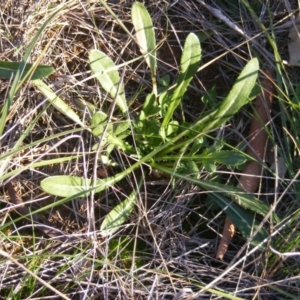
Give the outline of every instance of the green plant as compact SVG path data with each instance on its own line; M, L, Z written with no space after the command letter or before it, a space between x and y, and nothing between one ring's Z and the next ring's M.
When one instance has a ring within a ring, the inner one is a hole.
M132 15L139 16L131 20L130 1L122 1L116 5L111 1L100 0L95 2L72 0L53 6L42 0L26 18L26 23L19 24L19 10L11 10L14 2L3 7L3 27L1 31L1 59L15 62L0 62L0 76L9 80L1 81L0 125L1 135L0 178L2 183L0 219L1 297L19 299L30 296L67 299L75 294L85 298L117 298L116 293L128 298L177 296L187 288L198 298L207 293L227 299L242 299L262 297L297 299L299 294L297 257L300 243L299 232L299 83L294 68L281 62L288 57L284 31L295 6L287 12L284 1L202 1L183 3L145 1L152 18L140 4L135 4ZM260 95L265 77L270 79L274 87L273 107L267 124L259 130L267 134L270 148L265 154L261 173L250 178L259 180L260 185L255 196L238 189L244 167L258 161L245 154L250 142L248 126L257 113L253 99ZM221 234L224 213L238 225L238 232L222 262L214 267L216 256L215 246ZM198 49L198 41L189 32L195 33L201 44L199 60L194 56L198 72L189 83L181 71L180 54L189 56L183 41L195 41L194 46ZM245 64L249 71L240 75L233 89L247 105L239 104L237 115L231 111L234 101L225 96ZM254 69L253 77L248 75L249 83L257 82L249 95L240 93L248 83L245 77L252 72L249 63ZM10 183L22 203L16 203L8 188ZM41 229L45 226L58 234L51 237ZM222 117L221 111L228 107L232 117ZM260 79L255 79L258 67L256 59L246 63L253 57L258 58ZM49 17L58 7L62 8L55 18ZM42 193L39 184L46 177L42 184L49 194ZM21 31L25 43L18 44ZM52 67L39 65L46 62L55 68L55 75ZM267 69L272 72L272 76L265 76ZM278 164L271 164L273 156ZM19 208L25 208L26 213L20 212ZM247 240L242 242L240 234Z
M160 78L156 81L156 53L157 49L153 27L151 19L145 7L139 3L134 3L132 10L132 19L136 32L136 41L140 48L142 55L150 69L153 86L152 92L147 95L139 115L133 121L128 118L129 107L127 105L124 89L118 70L122 66L116 66L106 54L98 50L91 50L89 58L90 67L105 91L113 98L123 117L114 125L111 116L102 111L97 111L92 115L91 126L92 132L95 136L99 136L99 142L94 149L106 149L106 156L100 156L109 162L111 151L116 147L128 154L136 157L138 161L123 171L112 177L94 181L84 178L72 176L54 176L44 179L41 183L41 187L48 193L69 199L102 191L114 185L145 163L156 169L172 176L191 182L203 188L216 191L213 198L223 209L231 202L230 197L237 202L225 211L235 221L242 234L247 238L251 235L253 222L259 227L253 212L265 215L268 211L268 207L262 202L250 195L243 195L239 189L197 179L197 174L201 165L211 168L218 163L234 166L244 163L248 158L244 154L235 150L231 151L211 148L211 153L204 148L203 138L223 124L238 112L240 108L252 99L251 93L255 84L259 67L257 59L253 59L245 66L229 94L221 104L213 107L209 113L202 115L193 124L181 123L174 118L174 113L180 104L191 81L197 72L200 63L201 53L200 42L196 35L191 33L187 36L182 53L180 65L180 73L175 84L171 86L167 76ZM117 230L125 220L133 209L135 201L135 191L131 196L118 206L106 217L101 227L103 236L111 234ZM254 245L262 241L268 234L261 228L253 241ZM131 133L134 140L134 145L127 138Z

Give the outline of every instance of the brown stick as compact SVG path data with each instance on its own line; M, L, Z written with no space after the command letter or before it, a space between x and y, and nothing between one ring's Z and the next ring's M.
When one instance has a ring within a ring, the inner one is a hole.
M246 153L254 159L246 164L242 174L239 179L238 187L249 193L254 193L257 189L259 185L263 159L266 148L267 140L267 134L264 127L269 120L269 111L271 107L274 90L274 84L273 86L271 72L266 71L266 77L262 81L262 91L255 101L255 109L256 115L252 120L250 128L249 142ZM222 260L227 250L228 246L234 235L235 231L235 226L227 215L222 235L217 252L216 258Z

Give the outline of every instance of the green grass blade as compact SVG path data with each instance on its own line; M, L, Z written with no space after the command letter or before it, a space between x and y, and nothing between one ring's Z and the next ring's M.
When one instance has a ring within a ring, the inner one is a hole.
M155 34L152 21L150 16L147 10L143 4L138 2L135 2L132 7L132 22L134 26L136 33L136 39L138 44L140 48L141 54L146 55L146 62L149 67L151 71L151 74L153 86L153 92L156 96L157 94L156 73L157 65L156 42L155 38Z
M104 237L108 236L112 234L117 231L128 218L133 210L137 200L137 191L133 191L128 197L128 198L123 201L112 209L106 216L102 223L100 228L101 234Z
M130 31L127 28L122 21L113 11L110 7L106 0L99 0L99 1L103 7L107 10L108 14L111 15L116 22L124 31L133 41L134 39L134 38Z
M26 66L26 64L29 58L30 54L34 47L38 39L42 33L45 28L56 15L62 8L61 8L51 15L47 21L42 25L28 46L26 51L17 71L16 72L7 98L3 107L1 111L0 126L0 136L2 136L6 121L6 118L8 113L15 94L20 86L29 74L26 77L26 72L24 76L23 77L24 70Z
M7 172L4 172L12 157L17 154L21 153L22 151L30 149L30 148L39 144L44 143L48 141L53 140L56 138L62 138L65 136L71 135L77 132L82 131L82 128L73 128L70 130L63 131L41 139L36 140L29 144L22 145L22 143L31 131L34 126L43 114L44 110L43 109L33 121L30 126L28 126L12 149L9 151L4 153L0 155L0 162L1 160L0 169L0 180L5 180L11 177L21 173L22 171L41 166L47 165L47 162L43 163L37 162L37 165L33 164L26 165L15 168L11 171ZM51 164L57 163L57 162L50 160L48 165Z
M92 50L89 54L89 61L90 67L93 72L105 91L114 99L116 99L116 103L122 112L124 114L127 110L127 104L124 91L123 85L121 85L120 77L117 68L114 63L106 54L101 51L97 50Z
M201 58L201 50L200 43L198 38L194 33L190 33L186 39L181 59L180 74L178 79L176 87L172 94L166 98L165 103L168 107L167 111L162 123L160 133L163 138L165 138L165 131L170 121L173 116L175 110L178 106L183 96L186 91L188 86L196 73L198 69Z
M83 127L86 127L84 123L82 122L80 118L74 110L59 97L58 97L52 89L46 84L41 80L34 80L33 83L39 90L57 110L67 117L75 122L79 125Z
M260 215L264 217L269 213L270 207L262 201L256 198L254 195L245 193L245 191L233 186L220 184L218 183L205 180L195 179L191 177L185 176L168 168L167 168L160 164L152 163L151 166L153 168L175 177L176 178L183 180L199 186L204 189L208 191L213 191L224 195L232 199L226 201L228 205L232 201L233 201L243 208L251 210L251 211ZM274 213L272 214L274 222L279 223L281 219Z
M172 170L158 164L153 164L152 167L167 174L168 174L199 186L205 190L213 192L210 196L221 208L227 208L226 211L228 215L241 231L242 235L247 239L252 235L253 229L254 231L259 227L259 222L255 220L255 215L252 211L258 212L265 216L269 212L270 208L261 201L259 201L254 196L245 194L236 188L228 186L194 178L190 176L184 176L178 173L176 173ZM251 242L254 246L258 244L268 236L265 229L261 228ZM234 198L235 194L238 198L239 204L232 202L233 199L227 198L230 197ZM252 210L251 212L240 205L243 204ZM251 200L247 199L251 197Z
M30 77L31 80L41 79L46 77L50 75L55 71L53 67L44 65L38 65L36 68L33 64L27 63L24 67L24 74L25 76L28 72L29 74L32 69L33 71ZM15 76L20 67L21 62L14 62L0 61L0 77L5 77L3 78L9 79L13 77L11 76ZM23 80L24 76L22 76Z
M209 195L222 209L226 209L225 212L226 214L238 228L244 238L248 240L259 227L261 223L255 219L255 214L243 208L237 204L232 202L221 193L214 193ZM264 239L268 237L268 233L263 227L258 230L256 235L251 239L251 244L255 246L261 243Z
M250 194L247 194L243 191L235 187L230 186L204 180L200 180L189 176L185 176L174 171L159 164L151 164L152 167L157 170L193 184L197 185L207 191L214 192L211 195L218 205L222 208L228 207L226 211L231 219L233 220L244 235L244 237L248 239L253 231L253 224L256 230L260 223L254 220L255 212L265 217L269 213L270 209L265 203L259 200L254 196ZM266 236L266 231L262 228L253 240L253 244L256 244L262 241ZM272 213L273 219L277 224L281 221L275 213Z

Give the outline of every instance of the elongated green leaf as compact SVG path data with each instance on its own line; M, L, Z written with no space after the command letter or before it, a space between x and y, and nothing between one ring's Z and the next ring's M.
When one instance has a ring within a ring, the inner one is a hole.
M100 192L112 186L125 177L129 171L120 173L115 176L99 180L96 181L96 185L93 189L91 180L75 176L61 175L48 177L41 181L41 188L46 192L52 195L63 197L71 197L80 194L82 195L80 196L89 195L94 188L95 192Z
M222 209L226 208L225 212L237 227L245 239L248 240L258 228L260 224L255 218L255 214L251 212L246 210L235 203L231 203L231 199L226 198L225 196L220 193L209 194L210 196ZM268 237L268 233L262 226L258 231L251 241L251 244L255 246L262 242L266 238Z
M245 191L233 186L228 185L224 185L219 183L196 179L179 174L170 169L165 167L161 164L150 164L153 168L180 179L194 184L199 186L208 191L213 191L226 197L230 197L235 203L242 207L265 217L270 211L270 207L262 201L256 198L254 195L245 193ZM273 219L276 223L280 223L280 218L274 212L272 215Z
M124 133L124 135L117 136L114 132L107 137L107 139L110 144L115 146L124 151L129 151L131 148L124 140L129 134Z
M157 161L169 160L173 161L182 160L182 161L191 160L204 163L219 163L221 164L234 166L242 164L246 162L247 160L246 156L242 153L235 151L227 151L223 150L223 151L214 152L206 154L192 155L164 155L161 157L158 156L154 158Z
M199 185L206 189L209 187L209 190L212 189L217 192L224 196L230 197L230 200L232 200L237 204L243 208L247 209L260 215L264 217L270 212L270 208L267 204L260 200L255 197L254 195L245 193L245 191L233 186L219 184L214 182L211 184L205 181L199 181ZM273 219L276 223L280 222L280 218L274 213L272 213Z
M265 217L269 213L270 209L267 205L252 195L248 194L237 188L209 181L196 179L190 176L185 176L174 171L159 164L150 164L153 168L180 179L197 185L210 192L210 196L222 209L226 207L226 212L230 218L236 225L247 240L259 226L259 222L255 220L255 212ZM264 240L268 235L265 229L262 227L252 241L252 244L256 245ZM271 215L276 222L280 222L280 220L275 213ZM249 209L248 212L245 208Z
M200 43L198 38L194 33L190 33L187 37L184 46L181 58L180 69L180 73L179 82L180 82L193 77L198 69L201 58L201 52Z
M41 80L34 80L33 83L45 97L47 97L48 101L60 112L64 115L78 124L83 127L86 127L74 110L59 97L58 97L52 89L46 84Z
M258 59L254 58L249 61L240 74L235 83L233 87L228 95L217 110L217 111L210 115L209 119L201 129L204 131L206 131L217 128L223 124L239 111L242 106L246 104L249 100L249 96L255 84L257 78L259 67Z
M167 111L162 123L160 131L161 136L164 138L166 137L165 131L167 127L169 122L173 116L175 110L178 106L183 96L186 91L188 86L196 73L198 69L201 58L201 49L199 40L195 34L190 33L186 39L181 59L180 74L175 89L172 94L165 98L163 105L167 105L168 107Z
M121 226L128 218L134 208L137 199L137 195L135 190L134 192L132 192L128 198L123 201L114 208L112 210L105 218L100 228L101 234L104 237L108 236L112 234L118 230Z
M209 186L208 182L202 181L198 184L204 188L208 186L213 187L213 189L221 194L226 195L231 198L234 202L246 209L248 209L260 215L265 216L269 213L270 209L270 207L262 201L256 198L254 195L245 193L244 191L236 187L215 183L215 182L210 185ZM275 222L279 222L280 220L276 214L274 212L273 217L273 218Z
M237 188L234 188L230 187L228 195L230 195L232 200L240 206L246 209L248 209L264 217L269 213L270 209L270 207L265 203L261 200L257 199L254 195L248 194L247 195L244 191ZM280 219L275 212L274 214L273 212L272 217L275 223L280 223Z
M58 196L61 197L69 197L85 192L87 192L83 194L89 194L90 190L91 180L89 179L85 179L80 177L72 176L51 176L41 181L41 188L46 192L52 195Z
M157 59L156 56L156 47L155 34L152 21L150 16L147 10L143 4L138 2L135 2L132 7L132 20L136 33L136 39L138 44L140 48L141 54L146 55L146 62L151 70L151 74L153 85L154 94L157 95L156 78Z
M127 104L125 96L124 91L123 85L121 83L119 73L114 63L106 54L101 51L97 50L92 50L89 54L89 61L90 67L93 72L105 91L114 99L116 99L116 103L122 112L124 114L127 110Z
M215 163L221 163L221 164L234 166L242 164L247 160L244 154L236 151L217 151L219 152L215 152L203 155L196 155L197 159L199 158L206 161L206 162Z
M33 71L31 76L30 79L32 80L41 79L46 77L50 75L55 71L53 67L44 65L38 65L34 70L34 65L29 63L27 63L24 68L23 71L23 75L22 79L31 69ZM20 67L21 62L12 62L0 61L0 77L5 77L3 78L9 79L13 77L16 74Z

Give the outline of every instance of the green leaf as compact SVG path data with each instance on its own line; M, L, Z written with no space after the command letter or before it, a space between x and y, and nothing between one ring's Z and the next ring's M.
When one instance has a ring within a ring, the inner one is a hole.
M259 200L255 196L246 193L238 188L206 180L201 180L194 178L191 176L185 176L178 173L171 169L167 168L160 164L152 163L151 167L157 170L194 184L210 192L210 196L223 210L226 206L226 213L239 229L245 238L249 238L252 234L253 230L253 223L254 225L254 231L258 228L259 222L255 220L255 212L265 217L269 213L270 209L266 204ZM252 244L256 245L265 239L269 235L263 227L254 238ZM271 215L276 223L280 223L280 220L275 213ZM245 210L249 208L249 211Z
M135 191L130 194L128 198L123 201L110 211L110 213L106 215L105 219L104 220L101 225L100 230L102 236L105 237L110 235L117 231L121 226L128 218L133 210L136 202L137 200L137 192Z
M259 226L261 224L255 218L255 214L251 212L246 210L235 203L232 203L231 200L226 197L220 193L209 194L210 196L222 209L226 208L225 213L229 217L239 230L244 238L247 240L249 239ZM268 237L268 232L262 227L253 238L250 243L255 246L262 242L266 238Z
M165 131L167 127L169 122L173 116L175 110L178 106L183 96L186 91L188 86L196 73L198 69L201 58L201 51L200 44L199 40L195 34L190 33L186 39L181 59L180 74L175 88L172 94L167 98L163 101L169 106L163 120L160 131L161 136L164 138L166 137Z
M103 132L106 125L107 119L108 121L108 117L104 112L98 111L93 115L91 122L92 128L93 126L92 131L93 135L98 136L100 136Z
M108 157L109 156L104 155L100 155L99 158L99 162L100 160L101 164L103 164L107 166L115 167L119 166L118 163L115 162Z
M83 127L86 127L84 123L82 122L80 118L74 110L59 97L55 94L50 87L41 80L34 80L33 83L39 90L57 110L65 116L72 120L78 124Z
M207 163L218 163L230 166L234 166L239 165L244 163L248 160L247 159L244 154L236 151L220 151L216 152L213 152L213 153L197 155L197 161L198 159L203 160Z
M244 191L237 188L234 188L230 194L231 196L233 201L241 206L246 209L248 209L256 213L265 217L269 212L270 211L270 207L261 200L257 199L254 195L248 194L247 195ZM272 215L274 222L279 223L280 219L275 212Z
M113 150L115 146L125 151L130 149L129 145L123 140L131 133L128 129L130 125L127 121L119 123L115 128L111 122L107 126L107 122L108 116L103 112L99 111L94 114L91 122L93 127L92 132L95 136L99 136L103 134L105 127L106 129L105 136L102 138L100 147L102 147L106 144L108 144L107 152L109 153ZM99 148L99 144L93 145L93 151Z
M169 74L167 74L158 79L158 81L162 87L169 87L170 83L170 81L171 79Z
M190 33L187 37L185 43L181 58L180 69L180 74L179 81L182 81L193 77L197 71L198 69L201 57L201 52L200 43L198 38L194 33Z
M83 195L89 194L90 189L91 181L90 179L85 179L80 177L72 176L53 176L45 179L41 181L41 188L46 192L52 195L58 196L61 197L71 197L78 194L83 193Z
M26 63L23 69L23 73L21 79L25 77L29 71L32 75L28 77L32 80L41 79L46 77L50 75L55 71L53 67L44 65L39 65L35 67L33 64L27 63ZM11 79L17 72L20 68L21 62L12 62L0 61L0 77L3 77L7 79Z
M52 176L45 179L41 181L41 188L46 192L52 195L62 197L72 197L80 194L80 196L89 195L92 189L96 192L100 192L109 188L125 177L129 171L126 172L118 173L117 175L103 179L97 179L95 187L92 187L92 183L90 179L85 179L80 177L74 176L64 175Z
M191 156L196 154L204 145L205 140L203 136L199 136L201 137L196 138L192 145L190 153L189 153Z
M236 187L228 185L224 185L219 183L206 180L196 180L192 178L178 174L172 170L163 166L162 164L156 164L154 163L150 165L153 168L180 179L195 184L208 191L213 191L217 194L224 195L226 197L230 197L236 203L246 209L248 209L264 217L269 213L270 207L262 201L258 199L252 194L248 194L244 191ZM276 223L280 223L280 219L274 212L272 215L273 219Z
M157 64L156 51L156 47L155 34L152 21L150 16L147 10L143 4L138 2L135 2L132 7L132 22L134 26L136 33L136 39L138 44L140 48L141 53L146 56L146 62L150 69L151 73L154 94L157 95L156 72Z
M114 63L106 54L101 51L97 50L92 50L89 54L89 61L90 67L93 72L105 91L114 99L116 99L116 103L122 112L124 114L127 110L127 104L124 92L124 89L120 79L119 73Z
M166 115L167 110L169 102L170 96L168 91L165 91L161 93L158 98L159 105L160 111L160 116L163 117Z
M125 133L126 135L126 137L129 133L130 132L126 129L129 129L130 125L131 124L127 121L120 122L116 127L114 131L114 133L117 135L121 135L119 134Z
M129 151L130 147L127 144L123 139L127 137L128 135L125 134L124 136L120 135L118 135L118 136L114 133L107 135L107 141L113 145L124 151Z
M143 118L140 117L139 119L142 120L150 117L155 116L159 113L160 109L157 104L155 95L152 93L151 93L147 95L142 109L143 113Z
M208 108L212 108L217 107L215 106L219 104L218 103L216 99L217 95L215 86L214 86L209 90L208 90L206 94L201 98L201 100L204 104L208 106Z
M181 161L178 165L176 169L176 172L180 173L180 174L192 176L196 178L198 177L199 173L199 169L195 162L192 160L189 160L185 161Z
M207 161L204 160L203 162L203 166L207 172L212 173L214 173L216 170L217 169L215 164L213 162Z
M166 136L169 136L177 132L179 127L179 125L178 121L174 120L172 121L170 121L167 127L166 134Z
M249 99L249 96L255 84L257 78L259 67L258 59L254 58L249 61L240 74L235 83L229 94L216 111L211 114L205 118L206 120L205 125L200 127L202 131L206 131L217 128L223 124L235 114L239 111L241 107L247 103Z
M242 207L258 214L264 217L269 213L270 209L268 205L251 194L249 194L239 188L228 185L225 185L214 182L210 184L209 182L199 180L199 185L206 189L209 187L209 190L214 190L218 195L220 194L224 196L230 197L235 203ZM280 218L274 213L273 215L272 213L273 219L276 223L280 222ZM227 201L229 201L226 197Z

